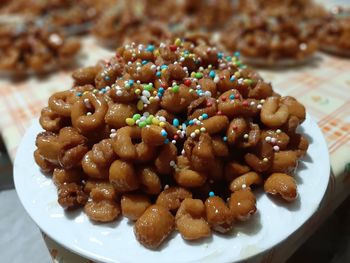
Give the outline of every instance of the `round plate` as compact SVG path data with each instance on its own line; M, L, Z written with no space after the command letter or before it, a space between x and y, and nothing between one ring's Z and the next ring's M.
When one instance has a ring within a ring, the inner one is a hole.
M299 164L295 177L298 183L299 198L293 203L286 203L270 197L261 190L257 192L257 203L258 213L245 223L239 223L235 225L233 233L226 236L215 234L211 238L196 242L185 242L179 234L175 233L156 251L147 249L140 245L135 238L133 231L133 226L125 217L115 222L106 224L99 224L91 222L85 214L80 210L67 213L60 207L57 201L57 190L50 177L43 175L34 161L33 156L36 135L42 130L36 119L27 131L18 149L14 165L14 179L17 192L22 203L29 214L42 230L53 239L68 249L85 257L100 262L141 262L170 262L231 262L246 259L269 249L285 239L302 226L318 208L327 187L330 173L330 167L328 151L323 135L315 122L308 115L300 130L309 138L310 144L307 156Z

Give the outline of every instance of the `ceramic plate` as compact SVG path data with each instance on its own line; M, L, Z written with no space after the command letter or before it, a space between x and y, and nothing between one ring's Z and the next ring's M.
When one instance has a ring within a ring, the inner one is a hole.
M293 203L288 204L269 197L261 192L257 192L257 204L258 212L251 220L236 225L232 234L228 236L214 234L212 238L192 243L184 241L178 233L174 233L168 241L157 251L148 250L139 244L134 237L133 226L124 218L110 224L98 224L91 222L85 214L80 211L65 213L58 203L56 188L51 179L41 173L33 158L33 152L35 148L35 137L42 130L36 119L27 131L19 147L14 166L14 179L17 192L22 203L29 214L41 229L53 239L68 249L85 257L99 262L198 262L232 262L246 259L269 249L285 239L303 225L318 208L323 197L328 183L330 172L330 166L327 146L320 130L309 115L301 127L301 131L310 139L310 146L307 156L300 162L295 176L298 183L299 198Z

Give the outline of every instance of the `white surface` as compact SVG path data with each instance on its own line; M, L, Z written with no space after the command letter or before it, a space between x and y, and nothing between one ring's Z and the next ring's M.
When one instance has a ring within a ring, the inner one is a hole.
M46 263L51 262L51 258L38 228L26 212L21 204L15 191L15 190L6 190L0 191L0 262L5 263L21 263L25 262Z
M41 131L40 126L36 120L26 133L17 152L14 168L14 178L17 191L21 201L29 214L45 233L67 248L86 257L99 261L112 262L138 262L141 257L143 262L225 262L245 259L262 252L270 248L286 238L304 223L317 209L327 187L330 171L328 151L322 135L318 127L308 116L302 126L308 136L312 138L306 160L300 164L296 177L298 184L299 198L292 204L280 203L264 194L258 194L258 201L257 205L259 213L251 220L244 224L236 226L232 236L220 236L215 234L212 239L190 244L182 240L179 234L174 235L159 251L148 250L140 245L135 239L132 226L125 219L109 224L93 224L84 213L77 211L66 215L64 211L57 203L57 191L51 179L42 175L33 159L34 143L37 133Z

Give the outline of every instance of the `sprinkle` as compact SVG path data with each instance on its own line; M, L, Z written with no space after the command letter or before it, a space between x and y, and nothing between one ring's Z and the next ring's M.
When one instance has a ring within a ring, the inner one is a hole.
M166 118L164 116L160 116L159 119L161 122L166 122Z
M146 126L147 125L146 121L140 121L138 124L139 127L142 128Z
M195 135L196 133L197 135L201 132L200 131L199 129L195 129L194 133L195 131Z
M238 71L237 70L234 74L235 77L238 78L240 77L240 72Z
M193 131L190 135L191 138L195 138L196 137L196 133L194 132Z
M279 130L278 128L276 131L277 134L280 134L281 132L280 128Z
M134 80L130 79L128 82L129 85L132 86L134 85Z
M259 103L257 106L257 109L261 109L262 107L261 103L260 105Z
M211 95L212 95L210 91L205 91L204 94L206 97L211 97Z
M268 162L268 158L264 157L266 158L263 158L263 162Z
M116 93L117 96L122 96L123 93L122 90L117 90Z
M161 130L161 134L164 138L165 137L168 135L166 131L163 129Z
M174 52L175 51L177 50L177 46L175 45L169 45L170 50Z
M245 189L247 187L246 184L242 184L242 189Z
M138 95L141 93L141 90L139 89L137 89L133 92Z
M209 194L210 198L211 197L215 196L214 192L212 191L210 191Z
M173 124L175 127L179 126L179 120L175 118L173 120Z
M172 140L172 142L171 140L172 144L176 144L176 140Z
M265 138L266 143L267 142L271 142L271 138L272 137L268 136L266 137Z
M222 115L222 113L223 112L219 111L218 110L217 115Z
M249 135L248 134L244 134L243 138L244 136L244 139L248 139L249 137Z
M254 82L250 79L244 79L243 83L244 81L244 84L249 85L250 85Z
M142 65L144 65L148 63L148 61L147 60L143 60L142 63Z
M260 102L261 104L265 103L265 99L261 99Z
M81 92L77 92L76 95L76 96L81 97L82 95L82 93Z
M153 64L150 68L152 70L156 70L156 68L157 66Z
M161 77L161 72L159 71L157 71L156 74L157 77Z
M89 116L93 114L91 112L87 112L86 115Z
M146 49L147 51L152 52L153 52L155 48L154 49L154 45L148 45Z
M221 52L219 52L217 56L218 56L218 59L222 59L224 54Z
M229 97L230 100L234 100L235 97L232 93Z
M142 99L141 101L140 99L137 103L137 108L139 111L143 110L144 106Z
M152 119L152 124L157 125L159 125L160 122L159 119L155 118Z
M126 122L127 125L132 126L135 124L135 120L132 118L126 118L125 122Z
M277 152L280 150L279 146L275 145L274 147L273 145L273 150Z
M165 127L166 123L165 125L165 122L160 122L159 125L161 127Z
M186 86L190 86L192 82L191 81L190 79L186 79L184 82L184 83Z
M172 87L172 91L175 93L179 92L179 87L180 86L176 85Z
M196 73L195 74L195 78L199 79L203 77L203 74L199 72L198 72Z
M223 142L224 140L226 142L228 138L226 137L228 136L224 136L223 138Z
M151 116L147 117L146 122L148 125L152 124L152 121L154 117L153 116L152 114Z
M169 185L168 184L164 186L164 188L165 190L169 188Z
M276 143L277 139L275 138L271 138L271 143L274 143L272 144Z
M240 57L240 52L236 51L234 54L235 57Z
M171 161L170 161L169 165L172 167L176 166L176 164L174 160L173 160Z
M164 142L164 144L168 144L170 142L169 139L165 139Z
M201 125L202 124L200 120L198 120L194 123L196 123L196 125Z
M189 120L189 125L193 125L194 123L194 121L193 120Z
M108 75L104 77L104 79L105 81L109 81L110 79L110 77Z
M215 76L215 71L211 70L209 74L209 77L214 78Z
M174 43L176 46L180 46L182 43L182 41L178 38L177 38Z
M233 82L236 78L233 74L230 78L230 81Z
M214 83L218 83L220 80L220 78L216 75L214 79Z
M200 130L202 132L206 132L206 128L205 127L201 127Z
M242 102L242 105L245 106L249 106L248 100L247 102L246 100Z
M138 114L134 114L132 118L136 121L137 120L141 118L141 115L137 113Z
M253 102L252 100L250 103L250 106L254 106L255 104L254 100Z

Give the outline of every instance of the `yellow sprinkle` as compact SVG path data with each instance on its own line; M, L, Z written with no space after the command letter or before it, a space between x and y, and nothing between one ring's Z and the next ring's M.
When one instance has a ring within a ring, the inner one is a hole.
M159 125L161 127L165 127L166 123L165 125L165 122L160 122Z
M156 56L159 56L160 54L160 53L158 49L157 48L154 52L155 57Z
M196 56L193 54L189 54L190 59L191 58L194 58Z
M236 78L240 77L240 71L239 73L238 71L234 73L235 77L238 77Z
M144 105L142 100L139 100L137 103L137 108L139 111L143 110Z
M149 101L152 103L154 101L154 97L152 95L150 98L149 96Z
M135 124L135 120L132 118L126 118L126 120L125 120L127 125L132 126Z
M199 128L198 130L197 128L195 131L196 134L199 134L200 132Z
M157 95L157 91L153 91L153 95Z
M161 124L160 123L159 119L155 118L152 119L152 124L157 125Z
M133 92L136 92L134 93L138 95L142 92L141 91L140 89L137 89Z
M98 91L99 90L95 89L94 88L93 93L97 93Z
M88 91L84 91L83 94L84 95L88 94L89 92Z
M175 41L175 45L178 46L180 46L182 42L181 41L178 37Z
M195 72L192 72L191 75L192 78L196 77L195 76Z

